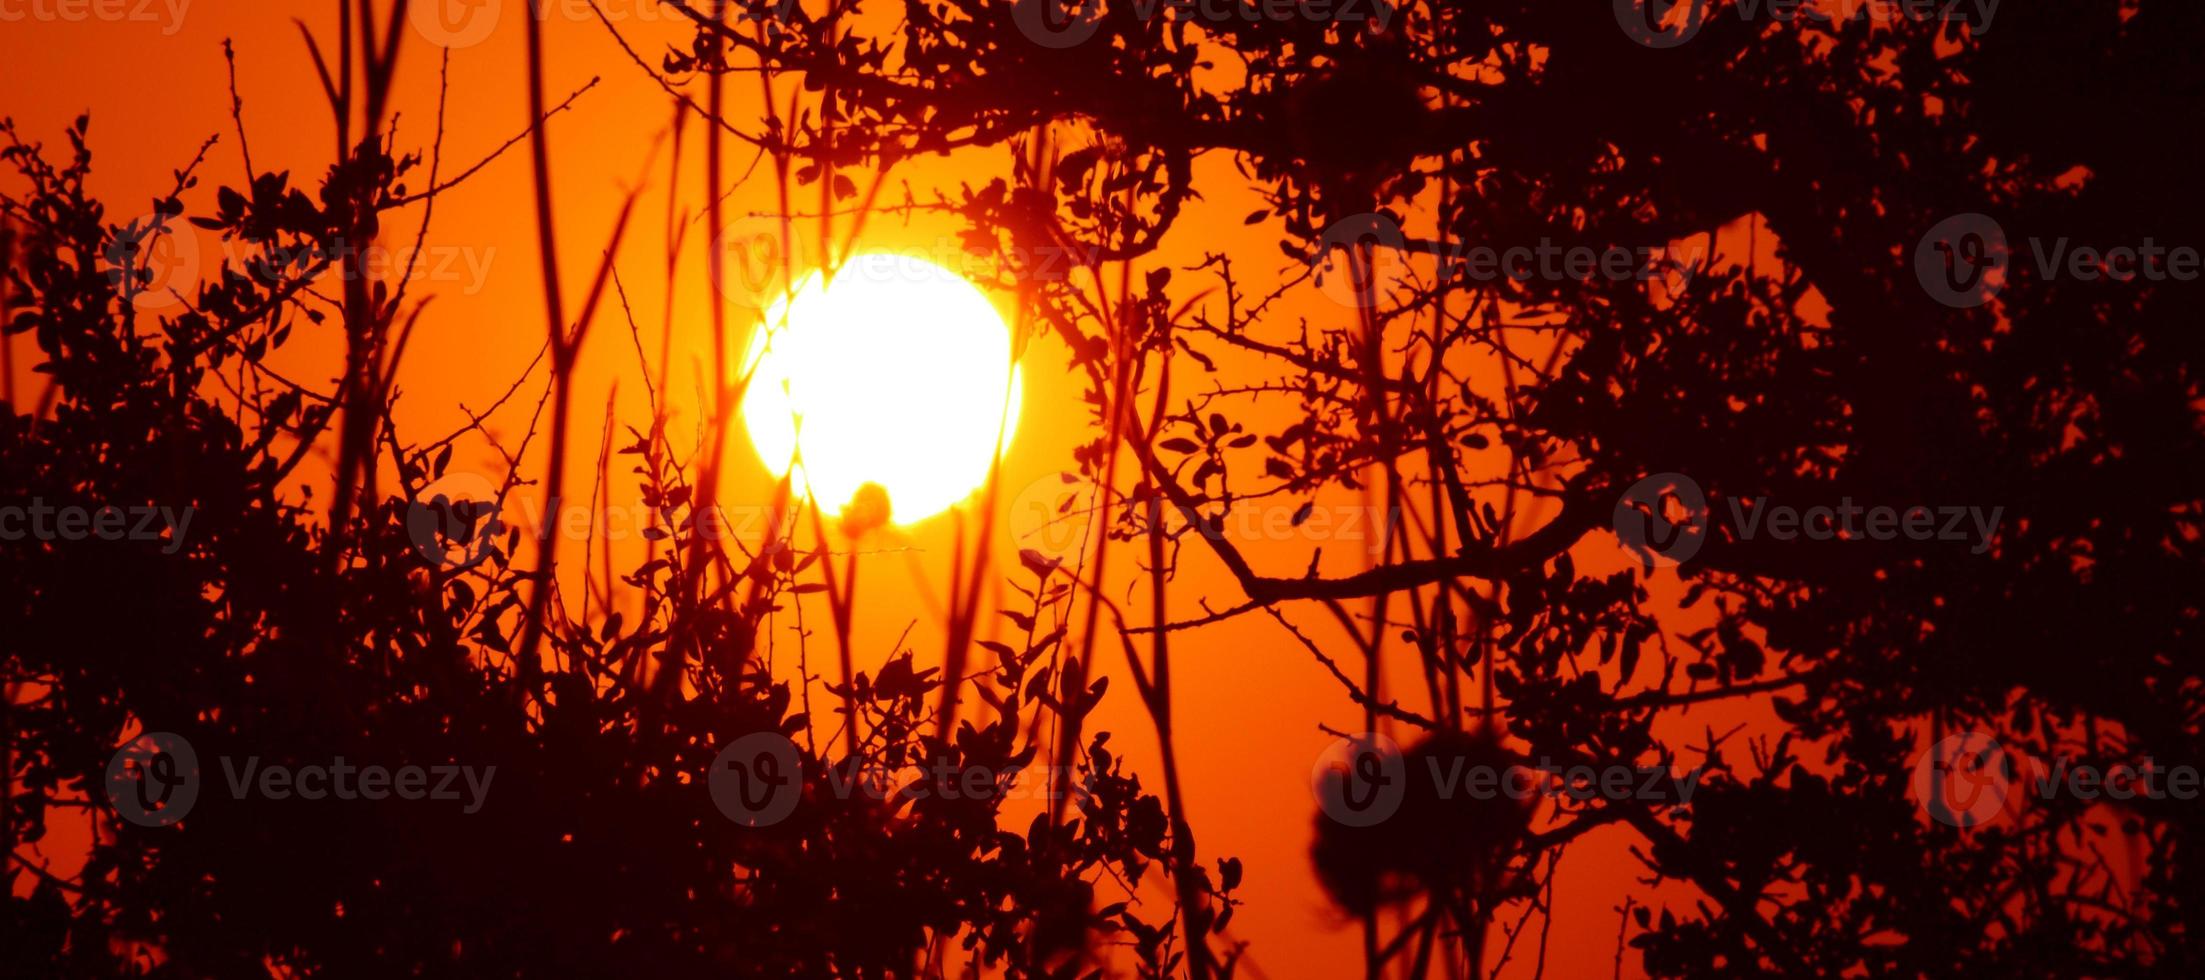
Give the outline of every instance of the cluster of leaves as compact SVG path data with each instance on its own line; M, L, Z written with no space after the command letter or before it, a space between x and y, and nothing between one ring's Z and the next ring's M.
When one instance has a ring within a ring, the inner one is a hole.
M1101 879L1134 884L1176 845L1162 806L1096 737L1064 779L1077 813L1041 812L1023 835L1002 826L1007 793L922 793L909 772L985 770L1006 787L1049 743L1039 717L1092 710L1103 689L1004 684L992 720L938 733L928 704L945 679L913 668L908 651L832 690L861 707L841 720L846 749L832 759L789 681L776 679L771 642L819 557L778 536L749 552L699 503L657 422L627 447L662 549L625 576L637 615L554 612L544 658L515 654L530 572L513 566L518 530L500 537L494 517L517 474L489 501L432 497L460 437L403 445L380 398L344 405L281 380L261 363L309 306L292 302L377 231L370 216L404 198L409 165L366 143L323 180L319 204L274 173L217 194L218 213L192 221L240 241L243 253L151 330L132 301L149 276L143 255L184 211L179 195L158 201L151 224L112 225L84 188L92 157L80 119L61 167L20 141L0 150L28 187L3 201L23 256L7 278L8 333L34 338L51 404L0 411L0 504L190 508L188 530L173 540L28 541L0 552L0 681L5 683L7 901L0 911L0 949L14 974L242 975L271 969L364 974L882 976L941 970L950 945L1010 976L1092 973L1123 932L1149 974L1172 970L1175 915L1097 898ZM262 765L463 765L496 773L478 813L440 801L231 798L223 766L250 758ZM400 486L338 526L285 500L282 481L338 409L372 416ZM139 731L181 734L204 762L197 806L175 827L136 827L105 808L104 773L120 742ZM714 807L707 774L722 745L763 732L802 746L801 797L789 818L763 827L738 824ZM93 829L82 873L53 875L24 848ZM367 315L388 322L398 298L363 283ZM850 792L853 774L886 774L885 793ZM1240 873L1232 863L1211 898L1228 907ZM1030 667L1049 645L1034 642L1013 658Z
M1252 609L1298 600L1403 599L1432 709L1421 715L1334 667L1371 723L1381 716L1448 734L1493 719L1460 695L1466 680L1504 698L1508 733L1547 757L1697 766L1708 784L1690 807L1630 800L1561 814L1562 828L1516 842L1520 873L1590 826L1625 823L1644 838L1652 878L1689 881L1709 902L1635 917L1646 967L1659 975L2195 971L2205 896L2199 807L2157 800L2122 810L2133 867L2114 875L2094 855L2109 833L2074 805L2032 804L2006 826L1964 832L1925 820L1906 788L1923 737L1977 729L2036 756L2100 765L2201 762L2199 599L2205 592L2197 282L2042 275L2031 250L2060 238L2104 245L2205 241L2205 198L2175 124L2205 107L2186 54L2205 34L2196 4L2102 0L1995 11L1995 23L1876 17L1770 20L1715 2L1689 44L1642 46L1601 5L1407 2L1383 25L1283 16L1203 24L1198 11L1119 0L1098 4L909 3L893 36L854 16L810 21L763 44L702 24L699 45L739 44L763 69L833 94L833 117L788 149L846 165L978 145L1017 148L1014 171L959 204L981 240L1080 244L1123 268L1116 298L1037 282L1032 305L1088 377L1098 436L1077 461L1100 479L1127 449L1142 465L1124 500L1168 499L1186 527L1203 527L1239 498L1373 484L1412 521L1378 567L1339 578L1258 570L1218 535L1204 535ZM1946 542L1753 539L1718 526L1687 566L1684 609L1631 573L1588 578L1569 559L1635 480L1670 471L1693 478L1720 519L1733 501L2003 507L2001 527L1981 553ZM1278 288L1247 291L1222 255L1196 265L1211 275L1133 293L1172 229L1200 154L1228 155L1295 261ZM1914 252L1941 219L1992 214L2012 243L2008 277L1996 302L1961 310L1939 303L1915 281ZM1475 245L1671 251L1695 239L1704 258L1656 278L1473 278L1452 250ZM1815 753L1762 745L1737 765L1718 737L1688 747L1656 734L1662 713L1763 697ZM1313 323L1271 326L1306 260L1346 268L1353 286L1389 259L1415 268ZM1263 450L1229 441L1236 399L1292 400L1303 409ZM1324 251L1336 221L1376 212L1412 231L1398 241ZM1070 48L1034 43L1016 13L1040 6L1094 29ZM1278 371L1255 378L1219 369L1227 354L1265 358ZM1235 86L1205 85L1203 51L1236 65ZM1174 368L1218 383L1171 403ZM1138 541L1151 507L1126 507L1116 537ZM1376 665L1391 626L1377 625L1356 652Z

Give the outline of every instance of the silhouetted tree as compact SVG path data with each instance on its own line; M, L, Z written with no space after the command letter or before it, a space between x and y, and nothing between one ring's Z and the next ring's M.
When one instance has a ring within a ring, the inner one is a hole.
M801 692L776 677L764 635L826 553L792 541L794 506L753 551L696 499L659 416L620 444L666 548L621 578L643 615L547 613L542 659L514 654L535 572L513 566L518 535L495 522L526 453L490 499L432 493L462 435L411 443L389 421L404 294L352 268L387 214L442 192L380 135L356 143L311 192L278 171L215 192L215 211L189 220L236 247L178 315L140 315L158 241L182 221L198 160L145 219L117 225L87 192L89 119L78 119L57 156L0 123L1 151L27 189L0 199L21 248L7 279L8 335L30 337L49 387L43 402L0 415L0 504L189 514L159 536L31 536L0 551L0 678L7 692L7 882L29 881L0 917L11 975L245 975L277 970L336 975L911 975L966 961L1012 975L1078 975L1119 941L1146 974L1165 974L1185 955L1174 921L1097 895L1098 880L1130 890L1173 848L1163 806L1095 733L1055 781L1065 802L1020 828L1002 818L1011 784L1050 744L1038 717L1077 720L1101 701L1103 684L1058 685L1048 659L1060 634L1036 633L980 675L996 713L952 727L931 721L942 675L899 647L830 687L842 716L814 747L807 666ZM495 768L477 813L401 798L334 801L221 792L232 765L312 766L351 758L356 765ZM108 802L117 747L156 733L181 735L202 762L200 795L173 827L122 821ZM311 511L281 488L336 418L365 443L337 480L364 493L379 465L397 478L375 507ZM714 769L723 747L760 736L787 749L785 812L746 822L715 802ZM335 398L283 378L263 360L297 329L345 329L348 360ZM17 848L80 822L94 834L83 872L61 878ZM1071 597L1073 584L1040 560L1017 573L1028 625ZM301 297L335 276L344 286L337 323ZM1201 900L1228 909L1240 870L1228 860Z
M1238 16L1124 0L945 0L859 17L859 4L683 6L694 40L640 65L712 134L767 149L779 177L858 226L901 160L995 146L1004 171L928 208L963 216L968 248L999 257L1031 323L1060 339L1087 386L1095 438L1074 455L1111 527L1073 567L1033 555L1013 579L1035 605L974 690L991 710L955 723L978 588L960 590L943 672L914 669L901 648L832 684L852 746L833 759L809 743L808 690L773 681L755 637L794 589L837 589L833 561L798 543L795 502L762 551L727 550L708 517L716 458L690 483L657 416L626 441L669 546L623 579L649 611L632 625L564 610L543 567L517 568L479 506L420 499L453 442L405 443L387 427L399 301L358 280L342 307L349 362L337 398L317 396L253 366L307 315L290 300L408 194L420 161L387 148L377 105L313 194L273 172L221 193L205 225L284 261L237 266L156 327L133 313L130 247L159 229L112 227L82 191L83 125L59 170L19 144L7 153L32 184L8 209L24 232L7 329L34 337L55 395L45 411L12 406L0 437L0 496L195 507L189 540L10 548L0 568L16 840L94 798L117 740L136 730L181 732L210 752L497 762L500 790L477 816L216 800L170 833L102 823L90 868L9 904L9 954L52 971L261 971L904 973L938 970L945 941L1018 975L1090 970L1099 935L1126 935L1145 973L1226 974L1237 863L1201 858L1178 785L1170 657L1220 617L1265 615L1338 677L1364 728L1414 732L1406 758L1675 767L1699 779L1692 801L1586 798L1535 813L1410 794L1389 834L1319 826L1313 858L1331 893L1363 921L1371 969L1483 968L1506 909L1535 908L1564 847L1595 827L1629 828L1647 881L1689 884L1691 907L1623 906L1629 941L1649 974L2195 975L2205 962L2194 802L2034 800L1970 827L1914 786L1924 745L1974 731L2021 755L2107 769L2200 764L2200 402L2195 277L2110 276L2039 260L2050 248L2205 244L2194 140L2205 10L2162 0L2088 0L1940 19L1769 20L1760 6L1681 3L1656 25L1629 3L1412 3L1328 16ZM1398 516L1370 568L1258 567L1224 530L1236 507L1360 489ZM1007 834L992 800L884 803L827 792L835 766L958 764L1076 768L1081 793ZM1982 542L1782 539L1742 526L1755 504L2002 507ZM773 731L804 744L799 816L762 829L727 823L698 780L722 744ZM1147 795L1084 720L1104 688L1097 645L1116 647L1163 744L1161 795ZM1482 274L1467 249L1539 246L1662 256L1664 275ZM1207 254L1184 206L1233 191L1256 199L1286 258ZM318 522L276 488L339 418L341 504ZM1147 622L1181 562L1221 566L1239 587L1199 620ZM1099 902L1094 881L1161 865L1178 901L1166 917ZM1677 721L1724 703L1765 703L1789 729L1772 745ZM720 87L756 71L799 109L735 119ZM427 524L487 559L459 572L422 560L408 529ZM1595 576L1577 566L1617 528L1639 566ZM1017 263L1037 253L1084 256L1086 277L1041 276ZM1146 598L1121 610L1101 559L1116 550ZM1245 186L1196 187L1202 156L1227 157ZM1306 614L1339 623L1345 649L1291 625ZM1379 669L1401 649L1419 664L1407 679ZM1405 906L1407 929L1381 933L1383 906ZM707 406L723 427L739 388Z
M1096 437L1076 461L1159 583L1177 560L1216 562L1240 583L1229 614L1329 613L1359 639L1334 668L1366 717L1452 739L1499 724L1523 755L1570 763L1678 765L1705 777L1690 806L1601 800L1569 808L1538 834L1461 822L1511 849L1514 872L1465 889L1407 867L1432 907L1411 929L1453 931L1458 950L1584 829L1613 822L1635 830L1649 879L1688 881L1705 899L1694 908L1632 911L1651 973L2187 974L2200 968L2196 806L2146 799L2100 811L2070 799L2034 802L2000 825L1963 829L1926 817L1908 787L1924 742L1976 730L2034 758L2100 766L2199 763L2200 427L2195 275L2094 276L2040 266L2040 250L2205 241L2189 121L2201 110L2195 4L2109 1L1785 22L1747 4L1413 3L1327 18L1113 2L910 3L892 33L849 17L795 17L766 31L697 14L697 44L666 61L674 73L755 67L823 94L819 111L785 143L812 176L978 145L1013 147L1011 171L939 207L967 216L976 248L1076 245L1098 277L1029 283L1029 307L1089 378ZM1375 566L1345 577L1252 566L1222 529L1236 505L1364 485L1403 519ZM1588 577L1571 559L1643 478L1684 473L1705 495L1676 524L1699 527L1678 600L1645 571ZM1853 503L2004 508L1979 552L1936 540L1784 540L1742 533L1732 506L1768 499L1804 509ZM1231 190L1261 197L1289 262L1276 277L1240 254L1173 268L1203 243L1181 205ZM1672 275L1479 275L1465 250L1538 246L1659 251ZM1776 744L1677 743L1655 719L1746 697L1765 700L1792 730ZM1297 399L1304 411L1281 430L1243 431L1236 404ZM1422 675L1381 685L1380 650L1418 650ZM1196 187L1196 160L1227 158L1247 187ZM1314 275L1342 306L1272 303ZM1209 617L1147 630L1160 670L1166 636ZM1335 844L1319 840L1318 866L1338 886ZM1371 936L1374 962L1417 948Z

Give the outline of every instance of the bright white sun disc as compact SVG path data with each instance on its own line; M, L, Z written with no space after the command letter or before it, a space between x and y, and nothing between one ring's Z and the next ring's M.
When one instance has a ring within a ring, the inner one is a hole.
M1007 450L1018 421L1021 387L1008 328L992 302L969 281L924 259L892 252L853 256L824 287L817 271L768 311L751 341L743 363L753 374L742 408L745 429L762 462L775 474L787 473L801 443L801 465L793 482L831 513L839 513L866 482L880 485L888 494L894 524L908 525L958 504L984 483L1000 445Z

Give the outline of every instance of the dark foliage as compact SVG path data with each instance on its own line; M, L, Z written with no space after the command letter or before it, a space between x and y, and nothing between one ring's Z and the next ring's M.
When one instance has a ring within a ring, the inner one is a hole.
M802 17L764 40L702 24L698 50L733 49L838 98L797 150L831 166L887 161L968 144L1018 146L1018 170L956 202L982 241L1079 242L1148 286L1107 308L1066 287L1040 290L1037 307L1092 379L1098 436L1079 461L1093 475L1124 450L1144 465L1126 501L1169 501L1168 537L1224 565L1243 588L1216 606L1276 613L1285 602L1395 601L1425 668L1393 689L1430 697L1429 716L1336 667L1366 716L1448 732L1476 728L1490 708L1463 702L1460 679L1490 691L1527 754L1572 762L1679 765L1707 779L1691 807L1591 803L1515 844L1514 867L1529 875L1585 828L1619 822L1637 833L1650 880L1682 879L1707 897L1694 908L1632 912L1645 967L1656 974L2189 975L2202 966L2198 807L2167 800L2095 810L2071 799L2030 804L2001 826L1963 829L1925 818L1907 786L1922 743L1975 730L2033 758L2093 765L2195 766L2200 760L2201 435L2197 280L2046 273L2037 249L2205 242L2195 139L2205 15L2195 3L2110 1L1997 6L1994 20L1895 17L1772 20L1766 4L1649 4L1707 16L1687 45L1641 45L1599 3L1405 3L1384 26L1288 15L1203 24L1196 9L1040 4L1094 27L1085 44L1042 52L996 2L909 3L898 36ZM1376 568L1341 578L1253 567L1219 529L1235 505L1376 480L1387 505L1422 515ZM1289 274L1310 260L1359 301L1330 319L1284 324L1244 255L1170 269L1157 244L1202 237L1179 217L1201 155L1230 156L1283 232ZM1665 627L1646 575L1584 576L1570 558L1631 484L1660 472L1691 475L1717 524L1681 575L1694 628ZM1747 500L2001 506L2003 517L1980 553L1939 541L1781 541L1738 534L1724 516ZM1451 250L1480 246L1668 248L1699 241L1688 277L1474 279ZM1940 221L1986 213L2006 231L2009 267L1995 303L1945 305L1916 278L1916 254ZM1748 696L1769 700L1792 734L1776 744L1679 743L1655 730L1663 713ZM1221 445L1237 399L1300 399L1306 417L1253 443ZM1508 894L1434 891L1455 919L1482 922ZM1749 230L1776 256L1709 254L1720 229ZM1334 237L1373 211L1408 231L1390 240ZM1214 367L1228 354L1263 356L1277 372L1256 378ZM1122 540L1156 539L1147 507L1127 506ZM1043 125L1065 134L1057 152L1029 154ZM1205 83L1204 62L1223 63L1237 84ZM1397 630L1370 626L1364 662ZM1367 945L1378 959L1418 944Z
M1406 3L1382 25L1287 16L1197 25L1199 11L1110 0L1084 44L1040 47L1014 11L999 0L910 1L891 30L846 4L693 10L696 36L659 60L664 82L801 81L805 112L715 124L770 149L782 174L834 203L916 155L1003 147L1008 171L932 208L964 216L971 248L1013 256L1065 249L1126 286L1109 297L1010 269L1032 320L1061 339L1089 389L1096 438L1076 455L1123 547L1159 596L1178 561L1215 561L1240 587L1208 616L1329 614L1358 636L1345 657L1291 632L1341 680L1364 723L1419 729L1412 755L1679 767L1702 779L1692 802L1573 800L1536 817L1409 806L1423 861L1360 833L1321 833L1315 859L1379 960L1473 959L1505 910L1533 900L1571 840L1610 825L1633 833L1645 881L1689 884L1691 905L1623 908L1629 946L1652 975L2195 975L2205 968L2205 828L2195 802L2033 800L1996 825L1963 828L1927 815L1910 786L1924 742L1975 731L2034 758L2097 766L2202 764L2200 295L2197 281L2046 274L2032 246L2205 245L2205 187L2196 179L2205 8L2180 0L2002 4L1987 25L1879 18L1775 23L1719 1L1687 45L1640 45L1601 2ZM720 821L695 776L730 737L810 727L760 665L759 624L814 559L792 545L729 555L700 531L656 424L631 446L675 546L628 578L654 612L633 627L541 616L551 666L507 656L532 578L498 555L465 576L425 569L408 549L406 516L450 443L388 449L405 490L319 531L274 492L302 446L347 409L359 486L372 487L387 393L376 368L395 299L348 295L345 406L274 392L229 412L199 395L223 363L283 341L286 289L313 269L239 269L157 333L133 323L109 228L78 188L84 157L57 172L14 150L35 191L13 210L29 230L12 328L34 335L60 394L48 414L10 412L0 446L1 495L198 507L189 544L11 550L2 564L6 679L43 693L15 707L13 833L30 836L97 781L116 740L135 725L305 758L372 742L391 759L498 761L502 790L477 818L283 811L102 838L92 873L10 906L29 962L92 971L140 941L188 971L243 972L269 959L329 970L867 972L920 969L929 938L959 932L1010 970L1077 969L1097 927L1128 934L1149 971L1219 973L1237 863L1199 863L1175 783L1168 646L1200 641L1192 624L1111 622L1165 749L1164 793L1146 797L1082 720L1101 690L1091 634L1004 647L982 690L998 714L945 739L922 724L932 679L903 662L837 688L862 761L1082 765L1080 817L1004 834L991 807L814 800L797 820L754 831ZM1365 488L1409 519L1371 569L1257 568L1220 529L1238 505ZM212 227L256 244L358 240L412 166L367 139L309 197L275 174L220 196ZM1981 550L1934 541L1772 540L1724 520L1744 500L2003 508ZM1687 564L1591 576L1577 566L1630 486L1657 473L1689 474L1714 521ZM1252 256L1170 265L1204 155L1228 156L1280 236L1285 272L1251 288ZM1482 245L1668 249L1747 233L1753 243L1663 278L1473 278L1454 250ZM1925 234L1966 213L1994 218L2012 249L1996 301L1951 306L1916 278ZM1098 874L1132 874L1160 862L1180 899L1170 920L1092 904ZM1748 745L1676 718L1753 698L1789 731ZM1314 279L1348 303L1300 323L1271 300ZM1106 590L1030 560L1036 607ZM1291 423L1258 429L1240 399L1297 404ZM1071 736L1038 747L1017 724L1046 709ZM1377 906L1421 902L1400 936L1379 938ZM1419 672L1387 680L1378 664L1405 644ZM1203 63L1228 56L1245 78L1217 86ZM806 787L826 781L828 763L807 752Z
M1095 898L1098 877L1135 883L1172 848L1161 804L1096 740L1066 787L1077 807L1067 819L1043 812L1024 828L999 823L1008 787L1042 746L1023 718L1091 711L1100 689L1070 705L1029 675L1049 644L1009 653L993 677L999 714L943 739L926 722L939 678L903 653L853 683L855 750L834 757L803 751L801 801L785 821L744 827L716 810L706 776L723 744L760 732L809 743L808 717L771 673L756 637L816 557L784 541L756 555L731 554L698 513L657 429L626 447L671 549L628 575L649 615L552 624L548 660L532 671L509 653L526 575L509 567L512 538L440 542L488 557L472 568L429 560L418 529L480 533L495 501L443 502L448 523L422 520L422 490L447 467L452 440L404 449L384 427L405 491L333 530L282 499L278 485L332 411L295 387L219 405L204 394L226 365L273 384L257 363L298 320L280 302L374 222L359 217L402 196L410 165L365 144L326 176L317 199L266 173L249 194L221 188L219 213L193 221L243 242L252 256L197 292L191 312L150 325L134 313L147 247L184 209L175 196L158 202L152 226L113 226L82 187L92 159L81 119L59 164L20 142L1 151L30 185L6 210L26 231L8 331L33 337L58 394L44 416L10 409L0 423L0 502L191 508L188 533L157 540L32 541L0 552L0 674L21 699L10 708L9 846L36 841L89 807L98 831L87 868L70 882L13 861L7 878L40 877L0 918L10 974L247 975L275 967L325 975L907 975L951 942L1012 975L1078 974L1104 934L1137 933L1135 960L1161 972L1178 955L1170 916L1155 925ZM214 761L496 767L479 813L407 800L238 799L210 788L177 827L136 827L105 809L105 771L118 743L138 731L182 734L200 755L209 785L230 777ZM991 777L980 794L930 792L909 774L979 769ZM1030 572L1037 605L1062 601L1070 586ZM870 792L836 788L882 777Z

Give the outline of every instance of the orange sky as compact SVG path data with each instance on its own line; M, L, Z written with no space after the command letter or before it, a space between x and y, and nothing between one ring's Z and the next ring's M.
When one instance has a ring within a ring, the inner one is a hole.
M234 38L252 160L311 186L329 161L335 132L289 9L258 3L84 4L0 0L0 11L142 9L155 19L25 18L0 25L0 106L29 138L56 141L71 116L93 113L94 187L122 217L146 206L207 136L220 135L188 207L208 211L213 184L242 184L244 171L228 109L222 39ZM1358 974L1360 934L1318 892L1306 856L1313 813L1309 770L1331 739L1318 725L1354 732L1363 716L1325 672L1270 618L1253 614L1184 635L1174 644L1187 804L1206 860L1238 855L1248 871L1233 935L1249 942L1249 972L1273 977ZM439 198L419 295L436 295L406 356L397 421L402 440L425 443L463 424L462 404L485 409L513 383L543 340L544 325L525 147L496 160L457 192ZM626 190L644 186L620 266L652 364L658 360L667 212L665 151L644 167L670 116L670 103L579 3L557 4L548 33L547 97L554 103L598 75L602 80L550 129L568 308L578 305ZM1547 968L1552 976L1609 975L1625 889L1646 902L1629 834L1607 828L1571 846L1555 889ZM451 52L445 173L475 163L526 126L521 0L485 0L500 19L484 40ZM921 660L939 660L941 588L954 521L939 517L869 557L855 642L861 667L884 661L907 624ZM1044 337L1026 356L1024 422L1003 466L1007 521L1026 532L1086 433L1088 411L1061 344ZM1283 268L1276 227L1242 224L1254 204L1228 158L1207 157L1196 172L1206 197L1191 203L1166 246L1175 263L1222 250L1258 284ZM576 466L568 487L587 488L595 465L596 425L617 380L617 420L642 427L648 420L634 349L614 307L588 338L574 400ZM1298 573L1318 546L1332 575L1369 561L1377 541L1361 498L1318 500L1333 522L1265 534L1263 506L1289 513L1300 501L1283 498L1258 506L1244 551L1272 575ZM691 227L675 298L672 403L693 407L696 374L711 370L702 223ZM439 47L410 36L398 70L399 147L427 151L435 119ZM899 170L920 200L1010 173L1008 150L980 150ZM1177 619L1240 601L1232 580L1190 539L1170 614ZM1161 786L1149 722L1122 681L1090 725L1113 731L1151 786ZM647 59L689 36L673 13L644 0L608 4L621 30ZM325 390L340 361L331 332L304 329L272 364L290 378ZM954 224L910 225L877 217L862 245L952 254ZM733 509L767 500L769 475L738 445L723 502ZM1581 574L1607 574L1623 565L1610 537L1596 533L1576 554ZM733 216L769 207L769 166L729 198ZM332 3L288 4L326 44L337 33ZM490 427L517 439L541 376ZM757 85L747 74L730 85L738 121L758 117ZM691 144L679 207L700 210L701 156ZM504 472L496 456L479 445L453 462L495 480ZM1338 639L1320 610L1287 608L1285 614L1320 640ZM1018 546L1048 547L1049 539L998 540L997 571L1015 571ZM394 214L384 244L407 247L420 210ZM1309 295L1298 313L1337 324L1348 312ZM1182 360L1173 390L1193 394L1210 381ZM634 482L615 472L614 505L633 505ZM1098 644L1105 673L1123 674L1113 643ZM1264 432L1284 423L1249 410L1235 417ZM747 146L729 145L730 170L740 174L752 158ZM1505 976L1529 976L1533 957L1520 948ZM1132 555L1118 552L1112 586L1123 590ZM197 232L208 270L219 243ZM683 409L674 426L686 435L697 413ZM325 495L326 470L301 476ZM1141 600L1128 596L1127 615L1148 618ZM1535 917L1522 942L1535 944L1541 926ZM1397 693L1422 711L1420 690Z

